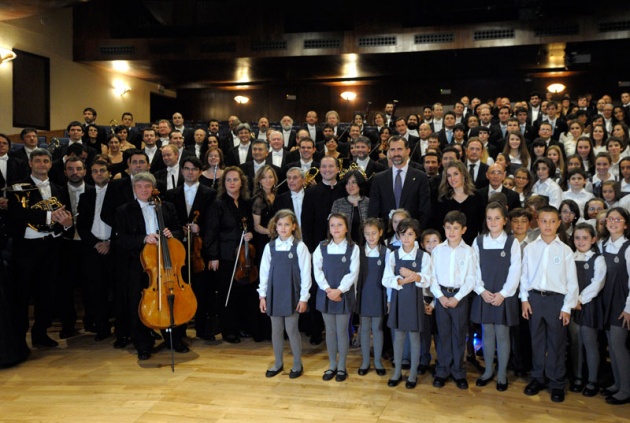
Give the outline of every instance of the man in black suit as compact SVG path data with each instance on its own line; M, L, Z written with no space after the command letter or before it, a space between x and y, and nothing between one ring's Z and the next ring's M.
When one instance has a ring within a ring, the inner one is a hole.
M184 230L186 246L190 240L191 249L195 248L193 241L197 238L203 240L204 234L203 224L210 206L216 198L217 192L212 188L199 184L199 178L201 174L202 164L198 158L190 156L182 161L182 171L184 184L172 190L168 190L166 194L166 200L174 205L177 216L178 226ZM197 309L195 315L195 328L197 337L209 341L215 341L213 329L213 319L216 315L215 305L216 301L213 281L208 272L206 267L201 271L195 273L194 266L188 272L187 263L182 272L187 281L189 273L191 277L190 281L197 300ZM207 258L203 258L203 264L207 263ZM187 254L192 254L189 249ZM184 329L182 336L186 334Z
M532 126L536 127L539 122L541 121L542 117L541 96L536 92L532 92L530 95L529 107L527 111L528 114L527 123Z
M157 235L160 229L155 209L149 202L156 184L154 176L147 172L142 172L134 175L133 189L136 199L122 205L116 211L117 246L120 250L120 264L127 270L121 276L124 280L124 287L128 299L127 312L131 317L130 327L131 339L137 351L138 359L143 360L150 358L155 339L151 335L151 331L141 320L138 311L143 289L147 288L149 284L148 277L143 268L140 257L145 245L156 245L155 252L157 256L157 245L162 235L168 238L174 237L180 239L184 238L182 228L178 225L176 212L172 203L163 200L161 207L164 226L162 234ZM183 353L190 351L182 339L182 331L181 326L173 329L173 350Z
M552 132L550 136L554 141L559 141L559 138L562 133L566 133L568 129L566 123L563 118L560 117L558 113L559 108L558 105L555 101L550 101L552 102L548 102L546 110L547 114L547 118L543 122L548 122L552 128Z
M395 127L397 134L405 139L410 149L410 151L414 149L416 145L419 141L419 137L414 136L408 133L407 123L405 119L401 117L397 119L395 123Z
M11 298L17 331L25 336L29 328L29 303L32 298L34 309L34 323L31 329L31 338L33 346L55 347L59 344L47 335L47 329L51 326L54 316L56 292L57 287L62 233L73 226L73 221L67 200L63 195L63 189L49 180L48 173L52 165L51 153L47 150L36 148L30 154L29 166L31 170L30 176L22 181L22 191L16 191L9 194L8 212L10 227L12 231L13 239L11 266L13 281L20 282L7 287L7 296ZM50 211L47 204L41 205L44 199L54 210Z
M132 113L128 112L124 112L121 117L121 121L122 125L126 127L128 132L128 138L127 140L137 148L141 148L142 135L138 129L134 126Z
M7 188L14 184L27 178L29 173L28 165L20 159L14 157L10 157L8 153L11 148L11 142L6 135L0 133L0 188ZM8 201L9 192L0 196L0 250L6 248L9 242Z
M453 142L454 133L453 133L456 122L456 117L454 112L449 111L444 114L443 121L443 127L437 132L439 137L440 145L440 149L442 149Z
M311 110L306 113L305 122L303 128L307 130L311 139L313 139L315 143L317 143L324 140L324 136L321 128L317 125L318 119L318 114L313 110Z
M177 130L173 130L169 135L169 144L176 146L178 153L178 163L181 163L184 158L188 156L193 154L184 148L184 137L181 132Z
M487 168L486 176L489 182L489 185L479 190L480 195L487 201L494 193L503 193L507 199L507 207L509 211L521 206L520 201L519 194L514 191L503 186L503 182L506 176L506 169L499 163L494 163Z
M18 148L9 152L9 156L17 158L28 164L30 157L31 152L38 147L38 139L37 130L34 128L24 128L20 133L20 137L23 144L23 148Z
M281 123L284 147L291 151L295 150L297 147L297 142L296 138L297 138L296 132L293 128L293 120L290 116L286 115L282 117L280 123Z
M95 109L91 107L86 107L83 111L83 115L85 123L83 125L83 130L84 134L87 134L89 125L95 125L97 128L97 139L99 143L103 144L107 144L107 133L105 129L101 127L96 124L97 113Z
M96 332L95 341L100 341L111 337L111 326L109 320L109 294L113 281L111 245L112 228L101 220L100 214L111 176L108 162L97 160L91 165L91 176L96 189L90 189L81 194L78 206L78 214L76 218L76 227L82 243L82 258L84 286L85 316L89 316L91 324L91 330Z
M369 217L380 217L387 226L390 211L399 208L404 208L410 212L411 216L419 221L423 229L431 212L429 181L425 173L408 165L410 150L408 142L400 135L390 137L388 154L393 166L385 171L376 174L372 179L370 195Z
M69 137L69 143L60 147L55 149L53 153L53 160L61 159L62 157L67 155L67 151L68 147L74 144L83 144L82 138L84 133L83 132L83 128L80 122L76 121L73 121L68 124L66 131ZM91 163L95 155L99 153L92 147L86 145L88 156L86 163Z
M521 107L516 110L516 118L518 122L519 126L519 131L526 141L528 146L530 145L537 136L535 128L527 122L528 116L527 109Z
M259 118L258 123L258 128L253 135L253 139L259 139L264 141L267 142L267 137L269 134L270 126L268 118L263 116Z
M384 109L385 117L385 125L391 127L389 128L393 128L395 127L395 123L398 118L398 117L392 114L395 112L395 103L393 102L387 102L385 105Z
M154 175L159 186L160 185L166 187L166 190L173 189L184 184L184 180L181 171L181 167L179 161L179 153L177 147L173 144L169 144L161 147L162 159L166 167L166 168L156 171Z
M238 166L253 159L251 149L252 145L251 140L251 131L248 124L244 123L239 125L237 128L237 133L241 143L237 146L229 150L225 156L225 161L227 166Z
M143 150L148 156L151 173L154 173L159 170L165 167L162 157L161 152L161 143L157 137L155 129L150 127L143 129L142 135L144 144L144 148Z
M371 143L367 137L361 136L354 142L354 146L353 150L355 155L355 162L365 173L368 183L366 190L368 192L373 175L388 169L381 164L370 159L369 155Z
M509 106L505 105L499 108L498 113L499 122L492 125L489 132L493 135L490 140L491 144L495 145L502 152L502 145L500 145L500 140L504 139L508 134L508 130L507 125L511 115L511 110Z
M624 108L626 116L626 120L630 119L630 92L621 92L620 99L622 104L620 105ZM578 106L579 104L579 98L578 100Z
M539 138L541 138L547 143L547 148L552 145L557 145L560 149L562 153L564 158L566 158L566 154L564 148L564 144L555 139L552 138L551 135L553 133L553 129L552 124L547 121L543 121L540 125L538 130ZM529 154L532 154L531 150Z
M273 130L269 136L269 144L271 149L268 155L266 160L268 164L272 164L284 170L286 166L291 161L289 157L290 153L288 149L284 148L283 140L283 136L281 132Z
M184 140L184 146L194 145L193 134L193 129L185 126L184 122L184 118L180 112L175 112L172 116L172 122L173 130L176 130L182 133Z
M206 130L202 128L196 128L193 133L193 144L185 146L185 150L187 153L187 155L196 156L199 160L203 161L206 153L208 149L207 134ZM183 163L183 157L182 160Z
M252 150L252 160L246 162L240 165L240 167L248 178L248 185L250 194L253 194L255 186L255 181L256 175L259 169L267 165L266 159L268 155L268 147L266 142L256 138L252 143L251 152ZM273 165L270 165L274 170L279 181L282 180L281 169Z
M483 150L483 146L481 141L478 137L474 137L469 139L466 146L466 168L470 171L473 182L477 190L487 186L489 182L486 175L489 166L481 161L481 155Z

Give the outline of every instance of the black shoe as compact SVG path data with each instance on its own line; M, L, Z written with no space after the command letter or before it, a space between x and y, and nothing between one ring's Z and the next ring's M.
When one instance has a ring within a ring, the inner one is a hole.
M310 337L310 344L314 346L321 344L323 341L322 337L313 335L313 336Z
M476 386L481 387L483 387L487 385L493 378L491 377L487 379L482 379L484 378L480 377L476 380Z
M94 338L95 341L101 341L106 339L112 336L112 335L111 331L106 331L104 332L97 332Z
M439 377L435 377L433 382L433 386L439 388L441 388L445 386L446 380L445 378Z
M582 392L583 395L587 397L592 397L596 396L599 391L599 386L595 383L588 383Z
M348 376L348 373L344 370L338 370L335 378L336 382L342 382L346 380Z
M130 344L131 342L130 338L125 336L121 336L123 337L118 337L116 341L115 341L113 345L115 349L120 349L124 348Z
M605 400L607 404L614 405L621 405L630 403L630 397L627 398L622 400L616 399L615 397L611 396L610 396L605 399Z
M370 367L366 367L368 368L360 368L358 369L358 373L360 376L364 376L370 371Z
M32 336L32 345L35 347L57 347L59 343L52 339L47 335L45 334L41 334L43 335Z
M408 389L413 389L415 388L417 384L417 380L415 381L413 381L407 380L405 384L405 388Z
M551 400L558 403L563 402L565 398L565 394L564 389L552 389L551 392Z
M62 328L62 329L59 334L59 338L61 339L65 339L73 337L78 335L79 334L77 330L73 327L70 327L66 328Z
M387 374L387 373L386 369L382 368L381 369L377 368L376 367L375 371L378 376L383 376Z
M182 341L174 346L173 350L178 353L188 353L190 350L187 344Z
M153 339L157 341L157 340L161 340L163 339L161 335L158 333L150 329L149 334L151 337Z
M329 369L325 371L322 377L322 380L326 381L330 381L331 380L336 376L337 372L337 370L335 370Z
M227 335L223 340L226 342L233 344L237 344L241 342L240 338L234 335Z
M577 393L582 391L584 387L584 385L581 379L575 379L571 384L569 388L569 389L571 392L575 392Z
M423 375L428 371L430 367L427 365L420 364L418 368L418 373L419 375Z
M457 388L462 389L468 389L469 387L467 380L464 378L460 378L462 379L455 379L455 381Z
M279 369L275 370L267 370L265 374L266 377L269 378L273 377L277 375L283 371L283 367L282 365Z
M239 334L241 338L248 338L252 337L252 334L244 330L241 330Z
M603 389L602 389L600 393L602 396L607 397L611 396L617 393L619 391L617 390L611 390L607 388Z
M525 395L531 396L536 395L542 390L548 387L547 386L547 385L538 381L537 379L533 379L525 388L524 391Z
M497 382L496 386L496 390L500 392L503 392L507 390L508 388L508 383L506 380L506 383L503 383Z
M390 387L394 387L398 386L402 379L402 377L397 378L399 379L392 379L388 380L387 385Z
M299 377L303 374L303 367L301 367L299 371L298 369L297 371L291 369L290 371L289 378L291 379L295 379Z
M138 351L137 358L138 356L138 360L142 361L147 360L151 357L151 352L147 351Z

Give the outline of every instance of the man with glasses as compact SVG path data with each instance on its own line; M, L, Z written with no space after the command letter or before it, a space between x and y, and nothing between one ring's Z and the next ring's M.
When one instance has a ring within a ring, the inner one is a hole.
M516 208L520 207L520 201L519 194L514 191L503 186L503 182L506 176L506 172L502 164L498 163L490 165L486 173L487 178L489 182L489 185L479 190L481 196L488 201L491 196L497 193L501 193L505 195L507 199L507 206L508 210L512 210Z

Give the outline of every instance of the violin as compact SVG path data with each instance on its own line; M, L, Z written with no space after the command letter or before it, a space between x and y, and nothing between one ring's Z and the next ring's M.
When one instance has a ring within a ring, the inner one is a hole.
M205 262L203 257L201 253L203 246L203 240L199 234L193 234L192 237L192 254L191 252L192 269L194 273L198 273L202 272L205 268ZM200 214L201 213L197 210L193 212L194 217L192 221L193 224L196 224Z
M159 242L155 244L145 244L140 258L145 272L149 275L150 281L148 288L143 290L139 308L139 315L141 320L147 327L155 329L167 329L187 323L194 317L197 307L197 301L190 285L183 280L181 269L185 263L186 253L185 248L181 242L175 238L167 238L164 234L165 227L161 201L156 189L150 202L155 207L158 219L159 233Z
M236 269L234 280L237 282L242 284L253 283L258 279L258 268L253 262L253 258L255 258L255 250L254 246L244 239L244 235L247 231L247 221L245 217L242 218L243 234L243 242L240 250L238 254L238 266Z

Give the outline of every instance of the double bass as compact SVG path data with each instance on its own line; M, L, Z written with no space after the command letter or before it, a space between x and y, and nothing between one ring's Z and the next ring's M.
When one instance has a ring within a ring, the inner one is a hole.
M139 316L141 320L147 327L155 329L169 329L187 323L194 317L197 307L197 300L189 284L184 281L181 270L185 262L186 252L182 242L175 238L167 238L164 234L165 227L161 201L155 192L150 202L155 206L158 219L159 233L159 242L155 244L146 244L141 253L141 260L144 270L149 276L150 282L148 288L143 290L139 308Z

